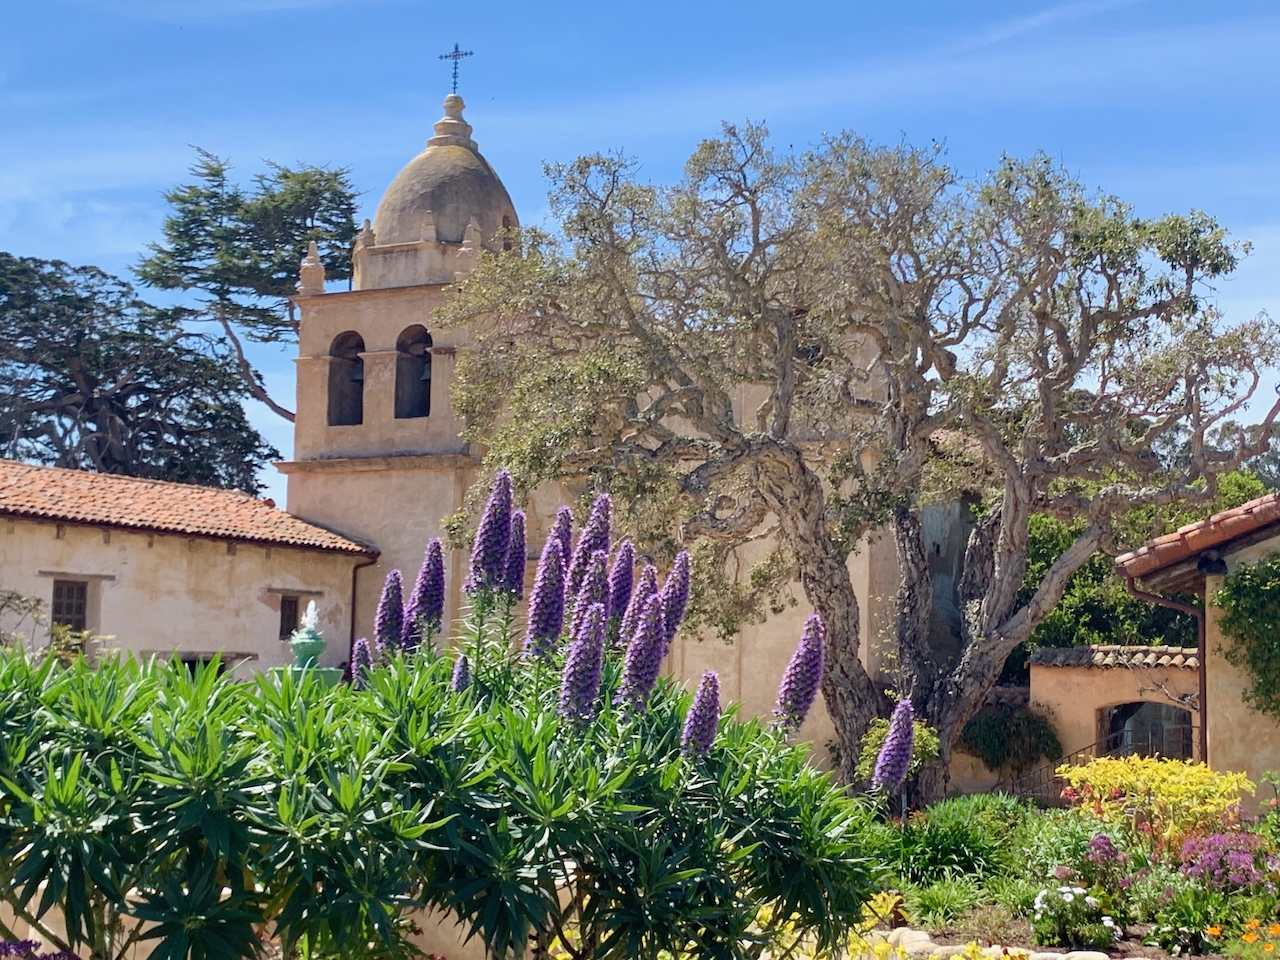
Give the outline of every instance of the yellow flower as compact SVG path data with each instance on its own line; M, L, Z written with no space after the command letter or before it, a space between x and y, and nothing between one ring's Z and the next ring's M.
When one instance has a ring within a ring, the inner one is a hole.
M1256 930L1260 924L1260 920L1256 918L1251 920L1245 925L1245 929L1251 931Z
M1263 948L1265 952L1270 952L1274 950L1274 943L1266 943Z
M1246 943L1251 944L1259 939L1259 935L1251 930L1244 934L1241 939Z
M1221 928L1217 926L1210 926L1206 931L1206 936L1217 937L1221 935Z
M1268 928L1267 933L1271 936L1280 936L1280 923L1274 923Z

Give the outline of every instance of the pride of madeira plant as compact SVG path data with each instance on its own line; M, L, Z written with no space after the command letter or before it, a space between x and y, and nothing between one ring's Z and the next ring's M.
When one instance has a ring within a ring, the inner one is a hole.
M679 559L663 582L651 566L630 577L634 553L610 544L608 497L600 497L575 544L568 512L562 513L539 560L524 638L513 611L523 586L525 545L508 478L499 475L476 538L467 590L471 608L453 645L430 642L441 632L444 570L438 543L427 547L423 573L406 599L397 573L380 604L377 637L357 644L351 684L328 687L304 672L240 682L171 662L35 663L18 651L0 652L0 899L58 948L119 960L140 948L156 960L227 960L260 954L273 939L286 957L407 957L413 915L424 907L455 915L498 956L753 958L784 954L801 940L837 950L857 926L880 877L861 849L869 814L786 742L811 697L807 682L781 698L785 722L772 727L722 714L715 674L706 674L694 698L656 670L678 627L688 595L689 563Z

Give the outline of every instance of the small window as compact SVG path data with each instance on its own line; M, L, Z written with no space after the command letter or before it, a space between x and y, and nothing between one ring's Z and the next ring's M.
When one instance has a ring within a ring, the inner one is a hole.
M64 625L75 631L85 631L87 627L87 601L88 585L86 581L54 580L51 618L54 623Z
M279 638L282 642L287 641L299 625L299 598L295 596L281 596L280 609Z
M432 370L430 349L433 341L425 328L420 325L414 325L402 332L397 341L397 359L395 392L395 418L400 419L422 418L430 415L430 403Z
M206 667L213 662L215 656L204 654L180 654L181 661L191 674L194 676L201 667ZM225 661L220 660L218 665L217 672L219 676L226 672L227 666Z
M363 340L358 334L348 331L335 338L331 346L329 370L328 397L328 425L360 425L363 420L363 395L364 375L362 353L366 350Z

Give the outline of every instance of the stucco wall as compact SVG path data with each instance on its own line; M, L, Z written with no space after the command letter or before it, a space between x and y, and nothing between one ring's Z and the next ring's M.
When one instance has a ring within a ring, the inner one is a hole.
M1222 648L1230 642L1223 635L1219 622L1222 611L1210 601L1223 584L1223 576L1207 576L1205 580L1206 598L1206 701L1209 766L1219 770L1244 772L1257 784L1262 772L1280 770L1280 724L1248 706L1242 695L1250 684L1246 673L1227 662ZM1243 563L1254 563L1280 551L1280 536L1228 552L1226 556L1229 571L1234 572ZM1256 809L1256 799L1248 805Z
M1198 694L1198 674L1196 670L1181 668L1075 667L1036 665L1030 667L1030 707L1049 716L1065 754L1069 754L1094 744L1098 739L1098 712L1106 708L1134 702L1170 703L1184 707L1186 702L1176 702L1174 698L1192 696ZM1199 713L1192 710L1192 725L1199 725Z
M286 592L300 595L301 607L314 598L320 617L320 627L330 645L322 660L332 666L346 657L349 617L351 568L358 558L337 554L177 536L152 535L69 524L0 519L0 588L51 602L54 578L88 581L88 627L94 634L115 636L114 645L140 653L174 651L255 655L253 670L293 662L286 645L278 640L281 595Z

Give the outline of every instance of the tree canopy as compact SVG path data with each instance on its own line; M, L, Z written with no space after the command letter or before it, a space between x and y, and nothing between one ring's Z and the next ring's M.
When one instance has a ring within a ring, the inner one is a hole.
M258 491L257 473L266 461L280 456L248 422L243 405L247 392L241 378L230 368L225 342L185 329L175 313L145 304L129 284L97 269L0 253L0 450L3 456L54 466Z
M197 319L218 323L235 351L240 372L253 396L290 421L294 415L270 397L244 352L241 337L260 342L290 342L296 339L298 321L290 298L295 292L299 266L310 242L316 241L328 280L351 278L351 248L355 235L355 193L347 170L308 165L289 167L269 162L267 171L254 176L248 189L232 182L230 162L201 149L190 171L194 181L174 187L163 195L171 209L162 226L163 242L150 244L150 253L137 266L139 279L159 289L196 292L201 306L191 314Z
M634 504L629 520L654 551L676 538L701 544L744 617L792 574L829 627L825 697L846 758L855 758L862 732L890 703L859 660L858 607L846 562L864 536L887 528L896 542L903 581L898 596L896 683L942 736L941 761L1016 649L1056 607L1073 575L1100 548L1114 548L1115 518L1133 508L1212 499L1218 478L1268 446L1275 406L1250 430L1237 424L1280 344L1275 326L1264 317L1229 323L1213 306L1211 283L1233 271L1242 250L1211 217L1198 213L1143 219L1116 198L1091 193L1044 157L1005 161L985 177L962 179L935 150L877 146L843 133L802 157L773 151L762 128L726 128L723 137L702 143L673 187L642 183L629 160L598 155L550 168L555 234L526 231L521 249L484 259L440 317L475 330L474 345L460 360L454 399L474 439L529 485L550 477L588 479ZM928 646L932 591L918 512L925 503L963 495L990 503L969 539L960 579L961 653L944 664ZM1069 542L1026 595L1031 518L1038 513L1075 525ZM775 553L749 577L731 576L745 544L769 538Z

